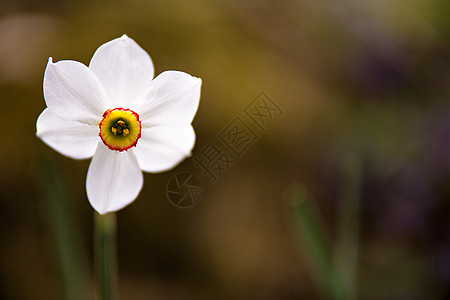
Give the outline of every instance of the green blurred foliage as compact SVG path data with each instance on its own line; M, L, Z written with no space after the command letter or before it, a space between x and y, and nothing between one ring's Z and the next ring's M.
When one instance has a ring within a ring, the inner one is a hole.
M203 79L201 104L194 123L198 139L194 154L211 140L263 90L285 111L282 118L274 120L253 146L214 185L204 176L205 191L200 203L188 210L176 209L166 198L165 187L172 175L179 171L197 171L191 158L167 174L145 174L144 190L134 203L118 213L119 289L123 299L309 299L323 296L323 287L312 272L314 263L307 254L311 245L298 244L298 233L293 227L284 197L285 188L295 182L301 182L315 204L323 227L328 230L327 252L331 253L341 233L336 224L342 224L344 184L342 162L350 153L360 160L358 203L359 238L357 242L355 296L362 299L439 299L449 295L450 277L449 187L450 173L450 42L449 2L444 0L387 1L275 0L107 1L61 1L5 0L0 3L0 98L3 104L2 125L4 140L0 152L0 299L62 299L67 286L59 243L69 243L52 226L66 227L77 243L77 253L68 255L83 264L72 277L84 277L82 295L92 295L92 237L93 211L87 200L84 185L89 162L70 160L58 154L35 137L35 121L45 106L42 94L42 77L49 55L55 60L72 59L87 64L98 46L125 33L139 43L152 56L157 74L168 69L182 70ZM71 215L60 222L54 214L56 208ZM66 204L54 206L54 198Z

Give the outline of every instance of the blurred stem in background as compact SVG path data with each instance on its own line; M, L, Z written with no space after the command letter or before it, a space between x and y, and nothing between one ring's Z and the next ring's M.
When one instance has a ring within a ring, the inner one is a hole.
M341 186L341 196L338 203L337 228L337 246L333 249L326 225L319 211L315 206L305 188L299 184L295 184L289 188L287 195L293 217L303 248L306 252L313 272L320 287L320 291L324 299L356 299L357 293L356 273L357 269L359 223L359 200L361 169L361 165L358 155L349 154L344 158L341 171L343 180Z
M117 261L116 254L117 256L116 247L116 213L109 213L102 215L95 213L94 233L95 268L97 288L97 292L100 300L112 300L117 299Z
M357 293L357 268L358 246L359 224L359 198L361 186L361 176L362 168L360 159L358 155L349 153L343 160L341 168L342 178L341 189L341 196L338 203L337 228L337 243L334 252L334 263L338 272L347 295L347 299L356 299Z
M325 224L319 216L318 211L310 200L305 188L299 184L295 184L288 189L287 200L291 207L294 222L299 234L301 246L306 252L308 258L309 266L312 270L313 275L320 287L320 292L324 299L347 299L346 295L339 277L331 262L330 255L330 245L329 238L326 232L326 228Z
M64 176L61 176L61 171L51 155L46 155L46 151L41 151L39 158L39 163L40 173L39 180L42 191L43 217L46 222L56 260L55 262L59 270L63 296L61 298L69 300L77 300L86 299L88 277L86 263L86 256L85 249L78 222L78 218L75 214L76 210L72 206L72 202L65 183Z

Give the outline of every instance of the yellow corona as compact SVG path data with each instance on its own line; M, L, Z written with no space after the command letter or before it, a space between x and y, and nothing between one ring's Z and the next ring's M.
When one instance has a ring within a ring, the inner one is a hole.
M98 134L103 142L109 149L119 151L125 151L136 145L141 135L141 123L139 119L139 115L130 109L114 108L113 110L109 109L103 114L103 118L99 124L100 133Z

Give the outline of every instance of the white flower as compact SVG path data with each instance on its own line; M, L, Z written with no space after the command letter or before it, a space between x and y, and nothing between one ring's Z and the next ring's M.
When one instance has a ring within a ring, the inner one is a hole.
M200 95L201 79L179 71L167 71L154 78L154 68L150 56L131 39L125 35L104 44L97 49L88 67L80 62L65 60L54 63L49 58L44 77L44 96L47 107L37 119L37 136L57 151L66 156L77 159L84 159L93 157L88 170L86 185L88 199L95 210L102 214L118 210L131 203L138 195L143 185L143 172L161 172L172 168L190 155L195 142L195 134L191 124L198 107Z

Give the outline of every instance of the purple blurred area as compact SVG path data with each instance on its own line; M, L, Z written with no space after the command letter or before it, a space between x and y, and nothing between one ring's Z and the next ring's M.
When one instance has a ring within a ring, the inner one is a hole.
M330 248L336 239L343 190L342 159L351 153L361 160L359 195L359 229L356 288L356 299L447 299L450 295L450 47L450 2L442 0L387 1L274 0L110 1L59 1L5 0L0 3L0 97L3 109L1 122L4 138L0 152L0 299L63 299L65 287L54 227L58 222L58 212L49 208L48 197L63 191L67 197L58 198L69 215L77 243L75 256L81 257L84 295L92 295L92 235L93 211L86 197L85 182L89 161L75 161L61 156L35 137L35 121L46 105L42 95L43 74L49 55L55 60L72 59L87 64L98 46L125 33L151 54L157 75L166 70L181 70L203 79L200 107L193 123L197 136L194 156L212 140L220 142L219 133L238 116L256 133L257 139L213 184L189 158L169 173L145 174L144 187L136 202L118 213L119 287L121 299L319 299L324 296L311 269L312 262L297 236L287 212L285 189L293 183L300 182L312 197L330 234ZM203 183L203 195L198 204L188 209L178 209L167 200L165 188L171 177L181 171L196 173ZM244 109L263 91L283 112L282 116L272 118L263 130L246 115Z

